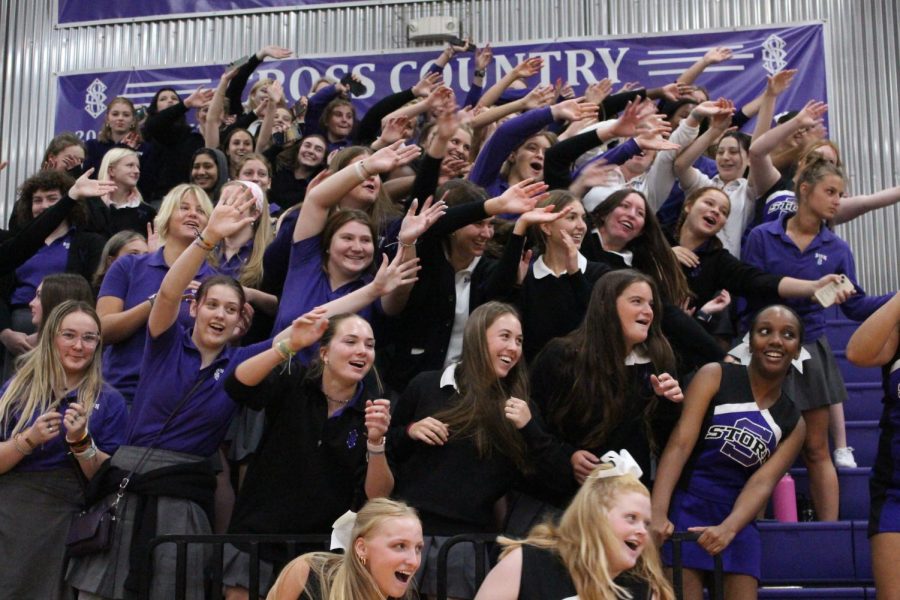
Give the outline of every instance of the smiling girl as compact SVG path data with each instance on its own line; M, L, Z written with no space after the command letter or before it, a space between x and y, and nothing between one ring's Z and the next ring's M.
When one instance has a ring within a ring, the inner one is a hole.
M285 567L269 594L266 600L296 600L300 598L312 600L411 600L417 596L410 580L420 564L423 542L422 527L415 510L403 503L384 499L376 499L368 502L356 516L356 521L350 536L352 544L344 554L314 553L300 556Z
M612 600L627 592L636 600L674 600L673 591L663 575L657 551L648 534L651 512L649 491L639 480L640 469L623 450L622 455L610 451L587 478L577 494L560 518L537 525L524 540L499 539L503 549L500 561L487 577L479 590L476 600ZM616 580L624 571L629 571L629 581Z
M708 364L696 373L686 393L683 412L661 458L653 491L653 532L663 541L676 530L700 532L699 547L690 544L683 549L685 597L692 600L703 598L703 572L713 569L713 555L722 553L725 576L725 598L743 600L755 600L760 573L761 551L759 534L753 521L768 500L775 485L795 460L803 443L806 431L804 422L790 397L782 391L785 379L800 351L803 337L803 325L796 313L786 307L777 305L762 310L753 321L750 336L751 362L747 367L726 363ZM666 546L664 554L667 564L671 564L671 549Z
M826 223L834 218L840 205L845 183L843 170L822 157L813 157L796 177L797 213L784 215L752 230L747 240L744 256L746 262L772 274L815 279L831 274L843 275L855 287L855 294L838 292L836 299L843 313L853 320L863 320L888 300L891 296L867 297L856 281L854 258L849 246L829 229ZM831 405L842 403L848 398L841 374L826 337L826 311L816 300L806 298L794 300L787 303L802 317L808 341L804 347L812 357L803 363L802 376L794 378L796 388L793 399L807 422L807 433L803 453L810 475L810 489L817 516L822 521L837 521L839 496L837 475L829 453L828 438ZM832 429L843 428L843 423L834 423Z
M421 591L433 597L436 592L437 554L448 537L459 533L496 531L494 506L517 483L523 471L538 470L551 480L559 478L546 460L549 439L531 413L526 372L522 360L522 332L518 315L510 305L492 301L482 305L471 313L465 327L461 360L440 371L426 371L412 380L402 396L393 417L396 426L390 436L389 452L398 465L395 496L408 502L420 512L426 537L425 562L417 577ZM474 551L449 566L449 595L454 598L474 598Z
M127 148L113 148L104 156L98 176L99 180L110 181L116 184L116 190L97 199L89 200L86 207L89 212L92 230L102 234L108 238L121 231L130 230L146 234L148 224L152 223L157 213L153 207L145 202L138 188L141 172L139 157L137 153Z

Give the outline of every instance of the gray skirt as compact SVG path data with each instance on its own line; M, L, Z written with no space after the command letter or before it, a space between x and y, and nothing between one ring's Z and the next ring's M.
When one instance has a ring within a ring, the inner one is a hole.
M802 374L792 369L786 383L785 389L797 408L802 411L813 410L844 402L848 396L842 376L826 337L824 335L816 340L808 343L803 346L810 354L810 358L802 362L803 370Z
M225 544L223 550L223 582L225 586L249 589L250 573L250 554L242 551L232 544ZM275 578L273 563L263 560L259 560L259 592L262 597L267 595Z
M105 598L118 600L134 598L136 594L126 590L124 584L129 572L131 544L137 504L135 495L126 493L118 508L118 520L111 548L107 552L71 559L65 580L76 589ZM157 506L157 536L168 534L211 534L212 529L205 512L195 503L184 499L160 497ZM150 599L165 600L175 597L176 548L174 544L163 544L154 549ZM204 596L204 571L211 558L211 552L208 547L200 545L188 545L187 558L187 599L202 600ZM154 449L138 472L142 473L169 466L196 462L203 459L199 456L158 449ZM124 469L133 469L144 455L146 448L121 446L112 458L112 465ZM104 501L112 502L114 495Z
M0 593L5 598L36 598L54 600L71 597L71 589L63 580L65 553L65 541L72 518L80 510L82 502L82 490L73 466L69 468L35 472L8 472L0 476L0 554Z

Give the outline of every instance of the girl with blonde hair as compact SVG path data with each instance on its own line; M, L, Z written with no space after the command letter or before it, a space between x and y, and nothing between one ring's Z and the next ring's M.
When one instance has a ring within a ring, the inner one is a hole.
M484 581L475 599L506 600L561 600L574 597L584 600L640 599L671 600L675 597L663 575L658 553L647 532L651 516L649 491L640 481L641 469L624 449L621 453L608 452L583 485L558 522L548 521L536 526L524 540L499 539L503 549L500 561ZM629 581L617 581L617 576L629 570Z
M359 600L412 599L416 597L410 582L420 563L423 543L422 528L415 510L401 502L380 498L369 501L358 513L350 537L351 545L343 555L328 553L311 553L300 556L286 566L268 594L267 600L295 600L299 598L314 600Z

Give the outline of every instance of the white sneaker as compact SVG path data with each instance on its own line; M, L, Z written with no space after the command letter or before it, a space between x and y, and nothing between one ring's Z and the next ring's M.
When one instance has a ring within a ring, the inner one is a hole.
M854 457L852 447L847 447L843 448L836 448L833 452L834 463L836 467L847 468L857 468L857 464Z

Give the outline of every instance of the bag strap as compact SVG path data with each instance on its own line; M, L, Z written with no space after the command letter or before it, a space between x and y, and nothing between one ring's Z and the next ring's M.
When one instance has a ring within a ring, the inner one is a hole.
M127 487L135 473L143 466L150 455L155 449L155 445L168 427L176 415L183 407L187 401L200 386L209 377L201 376L181 399L176 407L170 414L138 462L121 481L114 501L111 506L114 510L124 495Z

